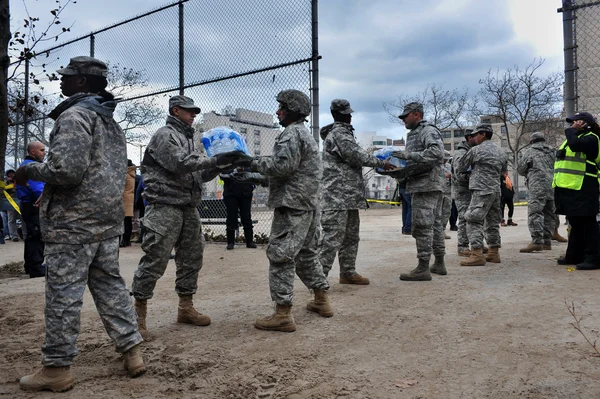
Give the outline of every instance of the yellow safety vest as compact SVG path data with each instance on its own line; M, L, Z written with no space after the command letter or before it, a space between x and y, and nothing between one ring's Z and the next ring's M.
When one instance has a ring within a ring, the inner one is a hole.
M597 158L593 161L587 160L585 154L581 152L573 152L567 145L567 140L564 141L559 148L559 150L566 150L566 156L562 159L556 159L554 166L553 188L557 187L575 190L580 190L583 184L584 177L587 176L597 178L600 184L600 175L598 169L598 165L600 162L600 137L599 139L599 152ZM589 132L583 135L585 136L590 135L595 133Z

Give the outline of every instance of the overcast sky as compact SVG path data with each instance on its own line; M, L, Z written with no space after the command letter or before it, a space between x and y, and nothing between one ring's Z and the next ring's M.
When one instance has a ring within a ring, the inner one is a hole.
M355 111L353 123L357 131L372 131L395 138L404 136L404 125L390 122L382 103L393 100L399 95L413 95L421 91L429 84L443 84L446 89L467 87L472 94L479 90L478 80L484 77L489 69L504 69L516 65L525 66L537 57L546 58L543 73L562 71L563 65L562 14L555 12L561 5L561 0L447 0L320 0L319 4L320 78L321 126L330 123L329 104L333 98L347 98ZM191 0L206 17L203 25L212 24L209 30L213 34L186 35L186 46L192 55L225 65L229 59L243 60L248 67L252 66L252 45L231 46L221 55L204 52L194 44L209 40L214 43L231 28L259 24L263 29L252 31L261 32L254 42L268 43L274 60L282 54L294 58L293 34L280 36L278 30L285 29L293 33L298 16L281 9L282 0L241 1L237 0ZM60 42L112 24L170 2L161 0L80 0L66 9L62 19L66 24L74 22L70 36L63 36ZM139 62L176 70L177 58L172 56L161 57L162 49L176 50L176 41L161 38L167 35L173 38L176 21L176 7L168 18L155 19L151 42L162 43L136 56ZM42 14L54 6L54 0L25 0L32 14ZM218 7L233 8L246 7L242 14L248 18L233 20L227 16L215 17ZM23 1L13 0L10 7L14 22L23 18ZM148 43L148 33L123 37L141 47ZM252 3L272 10L258 15L251 14ZM245 87L262 83L258 78L244 82ZM87 52L87 45L81 44L76 51ZM186 22L198 16L187 13ZM223 87L223 91L230 92L232 87ZM303 48L298 54L305 54L307 50ZM100 49L105 43L96 44Z

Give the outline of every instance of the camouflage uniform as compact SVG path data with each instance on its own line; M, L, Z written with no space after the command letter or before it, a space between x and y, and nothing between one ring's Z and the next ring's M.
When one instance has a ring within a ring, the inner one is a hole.
M338 253L340 267L340 277L347 278L357 274L355 268L356 259L358 250L360 221L359 216L359 209L365 208L364 183L362 172L362 167L367 166L383 168L385 162L369 154L357 144L353 134L354 130L351 124L340 122L336 122L322 128L320 133L323 140L323 180L321 207L321 225L323 234L319 257L325 276L327 276ZM347 100L333 100L331 106L332 112L353 112Z
M486 140L471 149L458 161L457 173L465 173L471 168L471 175L469 181L469 188L471 192L471 202L464 216L467 223L467 232L471 249L483 249L484 229L485 222L485 239L491 248L499 248L502 244L499 230L500 214L500 178L506 170L507 164L506 156L500 148L490 140Z
M146 232L143 239L142 248L145 253L141 259L133 279L132 290L133 296L138 300L146 300L152 298L157 280L163 275L169 260L171 250L175 247L176 280L175 289L179 296L194 295L197 289L198 273L202 267L204 244L204 239L200 217L197 207L201 200L202 183L213 179L219 174L215 159L206 156L202 147L194 139L194 129L177 118L169 115L165 126L157 130L151 139L145 152L142 169L145 190L143 196L148 201L143 222ZM178 105L177 101L181 98L193 102L190 98L175 95L170 102L170 108Z
M412 194L412 236L416 239L417 257L421 260L429 262L432 252L437 257L443 257L445 253L444 235L441 215L443 199L442 192L445 183L442 171L442 165L444 153L442 137L438 129L423 119L419 125L407 134L406 149L408 165L414 162L432 163L433 167L430 173L419 176L409 177L407 181L406 191Z
M30 163L24 167L27 178L46 183L40 205L42 234L45 242L45 260L47 272L46 289L46 338L42 350L42 362L44 366L59 367L70 366L77 352L76 341L80 327L80 315L84 291L87 283L106 330L115 343L117 351L123 353L141 342L131 299L124 281L120 275L118 259L119 235L123 233L124 208L122 203L127 163L125 135L112 117L116 102L88 93L80 93L71 96L56 107L49 116L56 120L50 136L47 163ZM69 74L71 64L78 64L78 72L106 76L106 64L89 57L75 57L67 68L59 70L59 74Z
M452 187L451 186L452 197L455 201L458 212L458 225L457 238L458 252L459 252L469 249L469 242L467 234L466 222L464 216L471 200L471 192L469 189L469 181L470 171L461 173L457 171L457 166L461 159L471 147L465 140L459 144L455 150L453 160Z
M301 120L288 125L276 138L272 156L258 157L251 164L252 170L269 177L269 191L268 206L275 209L266 253L270 262L269 273L271 299L279 305L291 305L293 300L294 275L297 274L307 287L314 290L327 290L329 286L318 258L317 214L319 183L321 179L321 167L317 143Z
M522 152L518 162L518 174L526 176L529 194L528 201L528 225L533 244L545 245L550 246L555 226L555 219L554 192L552 188L552 183L554 174L555 150L554 148L542 142L535 142ZM534 132L531 137L532 141L539 139L543 140L543 135Z

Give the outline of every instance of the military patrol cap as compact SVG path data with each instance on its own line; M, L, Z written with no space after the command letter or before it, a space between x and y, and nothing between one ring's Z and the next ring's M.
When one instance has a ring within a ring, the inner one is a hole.
M530 139L530 143L545 141L545 138L542 132L535 132L531 134Z
M416 102L412 102L405 105L402 114L399 115L398 118L403 119L410 113L413 112L419 112L423 114L423 105L420 103Z
M483 124L478 124L475 128L472 133L477 133L481 132L488 133L492 133L493 135L493 130L491 125L490 124L482 123Z
M192 111L196 113L200 113L201 109L195 105L193 99L182 95L178 95L170 98L169 101L169 110L177 106L177 107Z
M572 123L576 121L577 120L581 120L585 121L588 125L591 125L595 123L595 118L590 113L586 112L579 112L575 114L566 118L566 122Z
M66 76L85 75L91 75L104 77L106 78L108 74L108 68L106 64L98 59L86 56L71 57L69 64L65 67L57 70L58 74Z
M350 104L347 100L343 99L335 99L333 100L332 100L330 108L331 112L335 112L341 114L350 114L354 112L352 108L351 109Z

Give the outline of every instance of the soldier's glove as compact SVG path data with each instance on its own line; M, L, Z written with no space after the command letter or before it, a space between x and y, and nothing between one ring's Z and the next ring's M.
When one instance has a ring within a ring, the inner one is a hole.
M235 172L230 175L230 178L241 183L259 184L264 186L267 182L267 179L263 175L259 173L247 172Z
M248 168L252 165L251 164L254 159L254 157L244 154L234 161L234 165L237 167L244 167Z
M410 153L405 151L394 151L396 152L392 152L391 155L396 158L404 160L409 160L410 158Z
M216 167L219 169L225 169L229 168L233 166L235 161L239 159L242 156L247 156L243 152L237 151L225 152L227 153L215 154L214 156L216 163Z

